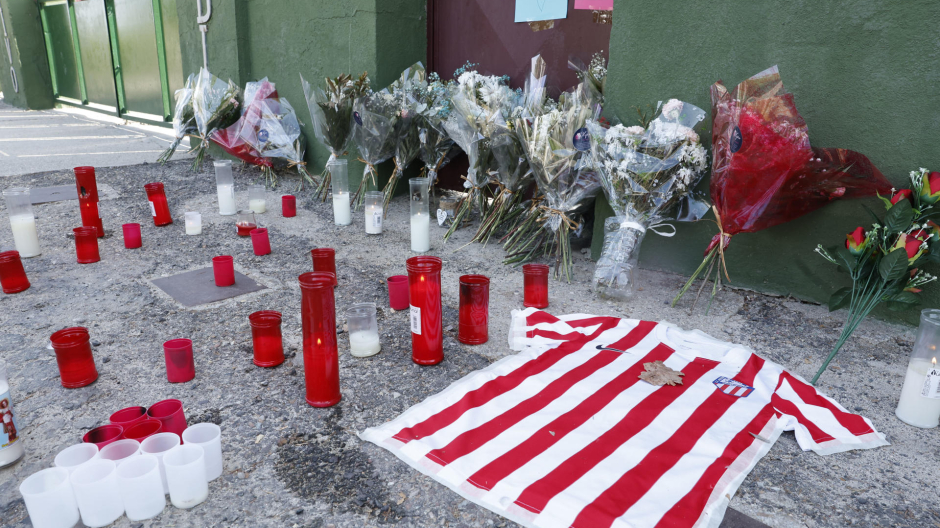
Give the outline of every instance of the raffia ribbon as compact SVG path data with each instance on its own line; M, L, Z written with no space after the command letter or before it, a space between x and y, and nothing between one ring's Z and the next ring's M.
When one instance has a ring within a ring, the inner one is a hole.
M730 239L732 235L726 233L723 228L721 218L717 207L713 205L712 207L720 233L719 234L718 249L720 258L721 266L728 281L730 282L730 277L728 273L726 263L724 251L725 247L730 243Z
M542 210L544 215L542 219L539 219L540 223L545 223L549 222L549 219L556 216L560 218L559 226L553 228L553 232L557 230L563 222L569 230L576 230L580 224L571 219L562 211L545 206L539 205L538 208Z

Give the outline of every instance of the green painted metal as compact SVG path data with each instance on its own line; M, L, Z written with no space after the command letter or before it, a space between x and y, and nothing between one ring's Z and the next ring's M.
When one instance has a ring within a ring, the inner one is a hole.
M53 48L49 18L45 6L40 3L40 12L43 34L51 78L51 84L54 97L58 97L59 91L56 70L55 53Z
M81 100L82 96L73 41L70 16L67 2L63 0L59 2L48 2L43 4L42 9L47 45L51 51L53 70L55 74L55 91L58 97L65 97L75 100Z
M76 23L78 38L81 43L80 53L88 103L105 106L117 110L117 104L113 64L109 36L107 18L104 0L83 0L72 5Z
M177 11L177 0L161 0L165 58L168 78L171 107L175 105L174 92L183 87L184 81L180 44L179 25Z
M122 114L127 111L127 106L124 85L124 75L122 70L120 49L116 31L117 25L114 8L114 0L105 0L105 6L109 37L113 68L114 81L118 105L118 112Z
M160 68L158 63L157 40L155 35L153 5L151 0L112 0L114 6L115 32L120 53L126 105L126 111L163 117L164 109Z
M68 10L73 49L75 57L76 69L78 77L81 99L82 104L87 104L88 101L81 50L80 41L77 26L76 18L73 5L73 0L68 0L67 6Z
M158 67L160 78L164 120L169 120L172 118L171 113L171 100L165 48L164 35L163 13L161 0L152 0L152 10L154 25Z
M31 1L11 0L0 0L0 4L10 44L10 56L8 56L2 39L0 39L0 81L4 88L4 102L20 108L36 110L50 108L55 104L49 62L39 3ZM15 73L18 91L14 91L13 72Z

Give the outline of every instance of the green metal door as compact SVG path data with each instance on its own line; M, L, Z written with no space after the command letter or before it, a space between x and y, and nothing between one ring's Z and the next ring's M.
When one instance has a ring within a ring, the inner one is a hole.
M116 113L117 107L117 100L111 51L104 0L85 0L73 4L77 30L87 98L88 104L101 105L101 109Z
M152 2L148 0L113 0L116 25L116 33L124 86L126 112L163 116L163 102L162 87L158 59Z
M65 0L55 2L48 2L42 5L41 13L48 58L52 75L53 90L57 98L65 97L79 102L83 102L79 77L79 70L74 49L69 6Z

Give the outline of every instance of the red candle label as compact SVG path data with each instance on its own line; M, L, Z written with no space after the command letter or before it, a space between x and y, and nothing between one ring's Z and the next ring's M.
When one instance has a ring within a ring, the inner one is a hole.
M0 433L0 449L6 448L14 444L18 439L17 428L12 406L12 400L9 391L0 394L0 420L2 420L2 433Z
M420 307L410 306L410 312L411 332L418 335L421 335L421 311Z
M148 201L152 214L153 217L156 217L157 215L154 204L152 201Z

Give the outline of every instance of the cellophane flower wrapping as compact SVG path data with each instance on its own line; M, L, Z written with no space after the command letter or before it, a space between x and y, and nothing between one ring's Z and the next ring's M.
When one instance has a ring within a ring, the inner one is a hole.
M214 76L205 68L201 68L195 82L192 98L192 107L198 135L196 145L192 146L195 156L192 166L194 171L198 171L209 145L210 136L216 130L227 128L236 122L240 117L240 88L231 81L225 82Z
M301 131L301 126L294 109L285 97L276 99L262 99L256 103L257 115L246 121L240 132L241 138L264 158L291 168L296 167L301 177L301 186L304 181L314 182L305 167L304 156L304 138ZM266 176L272 184L277 184L273 170L263 168Z
M184 87L175 91L175 107L173 117L173 121L174 139L170 146L164 151L158 159L159 163L164 164L172 157L179 145L185 137L196 132L195 117L193 111L193 94L196 78L195 74L190 74L185 82Z
M353 107L355 100L370 93L370 80L365 72L357 80L348 74L343 74L336 78L325 78L326 89L312 86L301 76L302 85L311 119L311 124L315 138L331 152L327 164L345 154L352 136L355 123L353 117ZM330 191L329 171L325 169L321 175L320 182L317 192L325 199Z
M273 166L271 159L264 157L249 144L245 140L240 133L242 128L248 123L255 123L261 116L261 103L265 101L277 102L278 96L275 85L265 78L260 81L247 83L244 92L244 102L239 120L225 129L217 130L211 134L211 140L220 146L223 150L249 164L261 167L264 172Z
M395 166L392 174L384 189L384 213L388 214L390 200L394 195L398 183L405 169L418 157L421 148L420 131L420 109L424 104L424 98L428 88L428 83L425 68L419 61L403 71L398 79L382 91L382 96L388 98L390 104L385 107L394 111L394 115L387 116L392 120L396 142L395 153L393 157Z
M669 225L656 225L674 217L680 203L694 198L693 190L705 173L707 166L707 154L694 127L705 118L705 111L693 105L673 99L664 104L661 114L646 127L617 125L606 128L598 121L590 120L587 127L591 140L591 152L601 187L615 215L606 219L604 245L594 273L594 289L603 297L624 300L632 296L637 286L635 271L643 238L649 229L671 237L675 230ZM708 209L703 203L694 207L704 213Z
M365 192L378 190L378 184L376 166L394 156L397 143L394 120L396 105L380 92L357 99L353 106L354 124L352 134L352 139L356 146L360 156L365 165L362 179L353 199L354 204L363 200Z
M420 96L416 110L418 114L417 121L420 145L418 157L424 165L426 174L429 178L432 192L436 183L438 173L442 167L446 165L457 151L454 147L455 143L449 136L444 128L444 122L449 116L452 108L451 99L451 93L454 87L453 81L442 81L437 73L432 72L428 76L428 82L427 89Z

